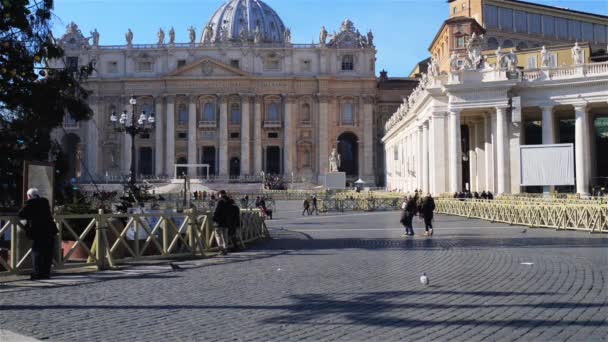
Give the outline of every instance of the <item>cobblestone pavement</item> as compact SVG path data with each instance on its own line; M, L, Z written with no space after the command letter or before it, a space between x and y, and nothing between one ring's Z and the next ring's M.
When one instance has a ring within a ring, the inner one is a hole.
M111 273L99 273L80 280L65 275L43 287L28 281L10 281L0 285L0 328L35 338L57 341L165 341L170 340L191 341L371 341L420 340L455 341L497 340L556 341L608 341L608 251L608 237L583 233L524 228L444 216L437 217L434 237L403 238L398 213L352 213L341 215L300 217L299 203L282 202L275 221L268 222L275 239L257 245L251 250L218 258L181 262L184 272L170 272L167 265L136 266L126 275L111 277ZM432 285L426 287L420 284L419 277L425 271ZM416 222L417 234L423 233Z

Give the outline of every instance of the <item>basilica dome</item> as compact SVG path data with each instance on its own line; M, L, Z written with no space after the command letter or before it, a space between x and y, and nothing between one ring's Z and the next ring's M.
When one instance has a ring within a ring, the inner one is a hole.
M202 43L214 43L232 41L254 41L258 43L283 43L286 38L286 28L278 14L269 6L262 1L258 0L228 0L214 14L205 28L201 40Z

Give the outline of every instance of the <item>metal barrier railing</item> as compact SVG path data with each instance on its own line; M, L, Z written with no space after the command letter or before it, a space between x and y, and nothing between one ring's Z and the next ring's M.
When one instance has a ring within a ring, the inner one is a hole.
M126 262L149 259L205 256L206 252L218 251L211 212L202 212L194 209L181 213L143 214L107 214L103 213L83 215L55 215L55 221L59 232L54 257L55 268L95 266L99 269L107 269ZM8 272L15 273L23 272L31 268L31 242L26 238L22 223L14 216L0 217L0 237L10 232L10 240L4 242L9 244L9 248L0 253L0 274ZM238 231L242 239L246 243L269 237L269 233L259 210L241 210L241 227ZM74 241L60 249L61 237L70 237ZM81 255L76 261L73 257L77 252Z
M559 230L576 230L592 232L608 233L608 205L591 202L583 203L572 203L566 204L534 202L522 203L514 203L507 201L477 201L439 198L435 200L437 213L481 219L491 221L532 227L553 228Z

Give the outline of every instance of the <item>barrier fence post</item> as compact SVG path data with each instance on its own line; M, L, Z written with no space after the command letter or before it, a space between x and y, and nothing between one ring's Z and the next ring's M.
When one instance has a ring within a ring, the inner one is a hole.
M193 256L196 254L195 241L196 235L195 237L196 225L196 208L195 208L188 210L189 223L188 232L189 230L188 237L188 241L190 246L191 252Z
M96 258L98 270L104 270L109 269L106 256L107 248L108 247L106 244L107 239L105 235L106 223L103 209L99 209L98 214L96 218L96 237L93 241L97 244L92 248L95 248L96 254Z

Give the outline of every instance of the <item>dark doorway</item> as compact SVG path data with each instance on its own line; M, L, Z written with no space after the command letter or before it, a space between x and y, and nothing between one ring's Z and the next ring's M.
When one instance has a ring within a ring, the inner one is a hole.
M239 177L240 175L240 159L237 157L233 157L230 161L230 177Z
M470 144L469 127L466 125L461 125L461 153L459 157L462 161L462 187L461 191L467 190L471 190L470 177L470 160L469 156Z
M281 149L277 146L268 146L266 149L266 174L281 174Z
M66 135L62 138L63 146L63 151L65 155L67 163L66 178L69 180L75 178L79 178L81 175L81 160L82 158L80 148L80 143L81 141L78 135L70 133Z
M208 164L209 166L209 175L216 175L216 148L213 146L206 146L202 148L202 164ZM205 173L200 175L206 177L206 172L203 168L199 171Z
M153 153L151 147L139 147L138 170L138 174L141 176L148 176L153 174Z
M174 176L177 178L183 178L186 176L188 172L187 167L178 167L177 170L177 174ZM187 164L188 162L186 158L182 157L177 160L177 164Z
M542 144L542 121L526 121L524 124L524 145L533 145Z
M591 183L600 189L608 187L608 158L602 157L598 157L604 155L604 151L608 151L608 117L598 117L594 120L595 136L595 153L597 157L595 158L596 164L596 179ZM594 143L593 139L590 143Z
M345 172L349 176L358 176L358 164L359 166L358 157L358 139L356 135L352 133L349 132L341 134L338 138L338 152L341 157L341 161L339 169L341 172Z

